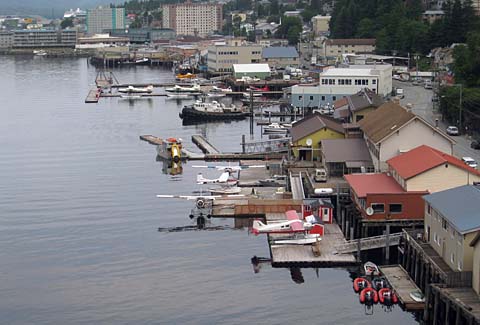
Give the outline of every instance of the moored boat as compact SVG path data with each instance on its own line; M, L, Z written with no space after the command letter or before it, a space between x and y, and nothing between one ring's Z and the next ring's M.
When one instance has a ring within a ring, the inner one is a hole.
M265 134L284 134L288 132L289 131L289 127L278 123L272 123L263 128L263 130Z
M364 289L366 288L370 288L371 287L371 283L366 279L361 277L359 277L354 280L353 287L355 292L359 292Z
M193 105L189 106L184 106L181 113L179 114L180 118L185 119L208 120L221 120L238 119L242 119L246 117L249 113L238 107L232 104L231 106L226 106L223 104L216 101L208 102L204 102L197 100Z
M378 266L374 263L369 261L364 264L364 266L365 274L368 276L373 276L380 275L380 272Z
M392 289L388 288L383 288L378 291L379 300L382 304L389 305L395 304L398 303L398 298L396 294L394 293Z
M195 84L191 86L186 86L174 85L173 87L167 88L164 90L168 93L200 93L201 91L200 85L196 84Z
M359 299L362 304L372 305L373 304L378 303L378 294L376 290L372 288L368 287L369 288L366 288L361 291Z
M123 93L128 93L126 94L135 93L152 93L154 87L152 86L154 85L150 85L146 87L135 87L130 85L127 87L118 89L118 92Z

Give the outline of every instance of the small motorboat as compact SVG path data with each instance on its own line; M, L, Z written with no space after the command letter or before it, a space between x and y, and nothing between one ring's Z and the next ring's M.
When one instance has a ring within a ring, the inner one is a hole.
M378 291L378 294L380 303L387 305L390 305L398 303L398 298L391 288L383 288Z
M372 280L372 287L378 291L384 288L388 288L389 287L387 282L385 278L381 277L377 277Z
M378 294L376 290L372 288L366 288L362 290L360 294L359 299L362 304L370 305L378 303Z
M380 275L380 272L378 266L374 263L369 261L364 264L364 266L365 274L368 276L376 276Z
M425 302L425 298L424 294L420 291L419 290L415 290L410 293L410 296L414 301L419 302Z
M354 280L353 285L354 291L358 293L359 292L366 288L371 288L371 282L366 279L362 277L359 277Z

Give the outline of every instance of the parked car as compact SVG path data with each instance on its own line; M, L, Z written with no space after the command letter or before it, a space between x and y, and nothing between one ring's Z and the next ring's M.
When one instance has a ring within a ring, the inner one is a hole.
M455 126L448 126L446 130L447 134L450 135L455 136L459 135L459 131L457 127Z
M432 82L430 80L426 80L424 86L425 89L430 89L434 88L432 86Z
M471 148L478 150L480 149L480 141L474 140L473 142L472 140L470 147L471 145Z
M401 99L405 98L404 97L404 90L401 88L397 88L396 91L396 96Z
M473 168L477 168L477 163L473 158L469 157L462 157L462 161L469 166Z
M412 83L413 85L417 85L418 86L423 84L423 80L421 79L414 79Z

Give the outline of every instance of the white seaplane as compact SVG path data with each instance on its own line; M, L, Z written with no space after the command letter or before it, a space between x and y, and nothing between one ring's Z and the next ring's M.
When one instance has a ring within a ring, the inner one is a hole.
M258 220L253 220L253 226L251 232L257 235L262 233L271 234L294 234L298 233L306 235L304 238L309 235L317 235L315 236L309 236L312 238L316 238L322 236L324 230L323 225L319 224L314 224L308 221L301 220L295 210L290 210L285 213L287 220L283 222L274 223L270 224L265 224Z
M203 177L202 173L198 173L197 176L197 184L201 185L202 184L221 184L233 186L237 184L238 180L228 172L223 172L218 178L210 179Z
M118 89L118 92L122 93L131 94L152 93L154 88L153 85L150 85L146 87L135 87L130 85L127 87Z
M201 209L209 208L214 200L221 198L236 198L243 197L245 196L240 194L224 195L166 195L160 194L155 196L158 198L172 198L179 199L194 200L196 208Z
M251 168L264 168L267 166L263 165L238 165L234 166L228 165L194 165L191 167L196 168L202 168L215 169L219 171L226 172L230 173L237 172Z

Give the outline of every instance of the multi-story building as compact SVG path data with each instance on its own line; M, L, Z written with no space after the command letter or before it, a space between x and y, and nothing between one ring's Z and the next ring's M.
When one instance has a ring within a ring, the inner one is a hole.
M392 90L392 66L387 64L380 65L352 65L347 68L331 68L325 71L320 74L320 81L318 86L306 86L298 85L292 87L291 103L296 107L318 107L328 104L332 104L337 100L356 93L367 87L374 93L384 97L389 95Z
M183 35L206 36L222 29L222 25L223 17L221 4L207 3L193 3L189 2L178 4L169 4L162 6L163 12L163 18L162 27L174 29L176 31L176 35Z
M89 9L87 12L87 33L91 35L101 33L105 30L118 29L125 29L125 8L107 8L99 7L94 9Z
M219 44L208 47L207 62L209 72L215 73L233 72L233 64L243 64L260 63L262 60L262 46L254 44L250 44L234 39L222 44Z
M323 54L325 58L334 58L339 56L343 54L354 53L373 53L376 48L376 39L326 39L323 43L323 48L324 52Z
M312 17L311 21L312 23L312 29L315 36L323 36L328 35L330 31L329 27L330 19L331 21L331 16L326 16L319 15Z
M271 68L285 68L289 66L294 67L298 67L299 63L299 55L295 47L284 47L281 46L277 47L267 47L263 48L262 53L262 58L266 64L267 62Z
M124 37L128 38L130 43L136 43L140 44L149 43L153 43L158 42L164 40L170 40L175 39L175 33L172 29L154 28L130 28L128 29L120 29L106 30L111 36L118 37Z
M11 48L13 45L13 33L9 31L0 31L0 49L4 49Z
M12 48L30 48L63 47L69 47L74 48L76 44L77 40L77 31L73 29L71 30L54 30L41 29L37 30L18 30L14 31Z

